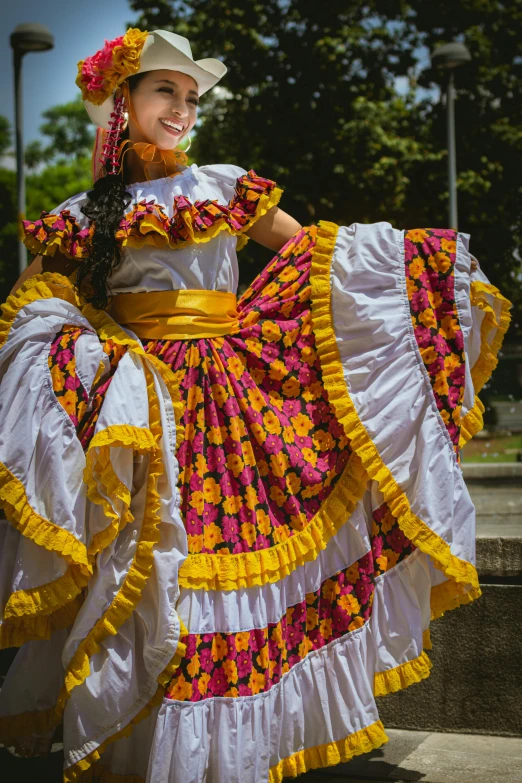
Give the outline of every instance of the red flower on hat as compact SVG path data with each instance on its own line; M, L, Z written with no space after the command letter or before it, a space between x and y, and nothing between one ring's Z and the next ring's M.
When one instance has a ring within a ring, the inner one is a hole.
M76 83L82 91L83 100L88 100L96 105L101 105L128 76L138 72L141 52L148 34L132 27L125 34L110 41L105 41L104 47L90 57L78 63L78 74Z

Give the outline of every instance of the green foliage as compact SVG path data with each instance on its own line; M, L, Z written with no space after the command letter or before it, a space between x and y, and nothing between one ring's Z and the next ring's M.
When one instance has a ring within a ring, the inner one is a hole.
M91 163L90 158L84 157L68 162L58 162L43 169L40 173L27 176L27 215L29 219L35 219L39 217L42 211L51 211L72 195L92 188L92 178L90 168Z
M38 141L34 141L27 145L25 152L26 164L29 168L35 168L41 165L47 165L56 161L78 161L90 156L94 141L94 127L90 122L84 108L83 102L79 96L76 100L49 108L42 115L45 121L40 127L40 131L50 142L45 145Z
M48 109L43 115L47 121L40 128L50 141L48 145L37 141L30 143L26 149L26 162L29 173L26 179L26 214L29 219L37 219L43 211L51 211L72 195L90 188L92 183L90 153L93 142L93 130L86 118L85 110L80 100ZM0 201L2 208L0 219L0 301L4 301L9 291L18 277L18 234L16 214L16 176L14 171L0 168ZM11 136L8 120L0 115L0 154L5 140L6 150Z
M1 301L5 300L7 294L18 276L17 256L17 245L18 239L16 217L16 176L14 171L0 168L0 202L2 209L0 216L0 295Z
M232 162L277 180L286 190L281 206L303 223L324 219L347 223L386 220L400 227L447 225L447 192L445 106L435 98L442 75L426 67L420 74L416 56L453 39L463 40L472 52L472 62L457 71L457 144L459 179L459 228L472 234L472 250L491 280L521 308L522 207L522 3L506 3L501 0L441 0L435 4L419 0L331 0L327 4L303 0L249 0L130 0L140 29L168 28L189 38L196 58L222 55L229 69L221 87L203 98L200 124L193 149L197 163ZM266 260L266 253L250 244L243 253L242 271L246 282ZM410 86L406 98L396 97L395 78L405 77Z
M11 144L11 131L10 127L9 122L6 117L0 115L0 156L3 156L7 154L10 148Z

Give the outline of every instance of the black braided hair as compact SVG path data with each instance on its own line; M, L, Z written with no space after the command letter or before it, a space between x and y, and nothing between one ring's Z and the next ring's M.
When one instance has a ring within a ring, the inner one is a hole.
M84 299L98 309L107 309L111 293L108 280L112 272L120 265L122 260L120 248L115 235L126 210L132 199L131 194L127 192L125 182L125 171L122 175L103 175L94 184L93 189L88 192L88 200L81 210L84 215L89 218L94 226L91 254L87 260L81 263L77 270L76 281L77 288ZM145 74L137 74L128 78L130 93L134 90ZM122 135L122 140L128 137L128 128Z

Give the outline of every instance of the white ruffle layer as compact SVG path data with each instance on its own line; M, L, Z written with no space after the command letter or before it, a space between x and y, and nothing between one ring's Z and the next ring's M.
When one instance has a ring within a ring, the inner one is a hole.
M268 780L269 769L300 750L338 741L378 720L378 712L373 693L374 672L387 670L418 657L422 651L422 633L429 625L431 584L426 556L417 551L390 572L377 579L372 615L367 624L308 656L293 668L268 692L249 697L231 698L212 698L196 703L164 699L158 714L149 718L140 735L140 747L130 738L119 740L102 755L101 763L120 775L139 774L150 783L206 783L221 781L229 783L257 783ZM156 730L152 740L150 732L154 721ZM153 741L151 745L144 745L147 737Z
M334 327L346 384L357 413L382 460L406 496L413 513L450 546L453 556L475 563L475 510L462 476L449 435L437 408L431 385L416 342L411 321L404 266L404 232L394 229L387 222L370 225L357 224L339 229L331 270L332 304Z
M382 503L378 498L383 496L376 489L375 482L369 482L369 488L347 521L314 560L297 567L292 573L275 583L229 591L210 591L181 588L177 608L178 613L189 632L203 634L216 632L231 633L265 627L271 623L278 623L288 608L304 600L307 593L317 590L323 581L351 565L370 551L371 547L369 535L372 524L372 510ZM372 486L374 491L374 498L372 506Z
M103 353L96 331L75 307L57 298L36 301L20 310L0 354L1 389L0 404L0 459L25 488L29 505L45 519L71 533L84 549L109 522L100 506L87 500L83 480L85 457L73 425L53 393L47 360L53 336L66 324L82 326L88 331L76 343L77 372L89 391ZM175 458L176 428L170 393L155 367L148 363L158 401L163 435L159 441L163 471L158 481L160 542L154 546L152 568L136 606L126 621L103 639L90 659L90 672L85 681L72 688L64 712L64 748L67 767L96 749L104 739L126 725L155 695L159 677L174 656L180 635L180 624L175 608L178 595L178 569L186 554L186 536L179 512L178 464ZM144 520L149 456L134 455L132 449L110 448L111 463L119 479L131 492L131 511L134 518L96 558L94 573L90 580L83 604L71 629L55 632L49 641L30 641L20 649L1 689L0 716L53 709L74 655L112 604L131 569ZM38 587L63 575L69 563L60 555L39 547L4 521L0 527L2 580L0 584L1 611L13 590ZM109 387L96 426L95 434L117 424L149 429L149 404L143 358L130 349L120 362ZM109 498L118 515L122 507L117 498ZM41 678L43 660L46 677Z

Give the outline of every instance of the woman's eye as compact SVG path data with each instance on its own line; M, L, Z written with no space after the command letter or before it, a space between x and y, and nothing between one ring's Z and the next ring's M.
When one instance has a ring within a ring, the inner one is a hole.
M174 92L175 91L171 88L167 87L161 87L156 90L159 92L165 92L173 96ZM195 106L199 106L200 101L196 99L189 99L189 102L193 103Z

